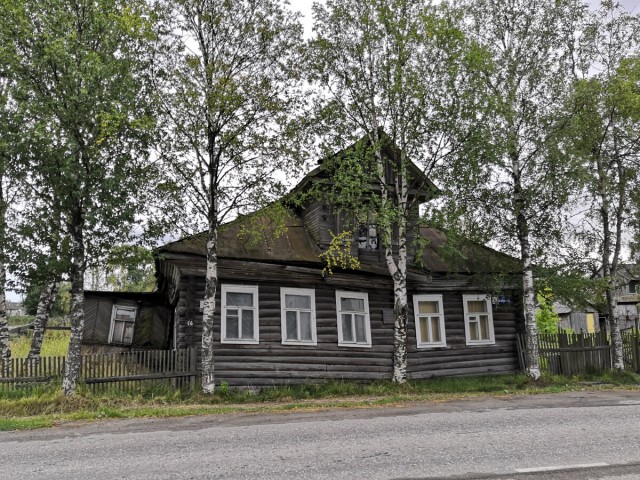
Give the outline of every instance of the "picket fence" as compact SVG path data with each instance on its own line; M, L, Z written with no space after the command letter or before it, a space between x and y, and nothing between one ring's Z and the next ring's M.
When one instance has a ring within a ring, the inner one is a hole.
M110 389L127 390L145 387L153 384L164 383L181 388L194 388L196 381L196 348L173 350L147 350L102 354L90 354L82 356L79 380L94 391L101 391ZM65 357L57 356L37 359L15 358L0 361L0 388L11 389L32 387L46 383L60 381L64 373Z
M538 347L541 370L551 374L572 375L605 370L612 368L612 349L610 338L604 333L560 333L556 334L538 334ZM623 345L625 369L640 373L640 335L638 330L623 332ZM521 370L525 371L527 367L526 354L526 339L524 335L517 335L517 348Z

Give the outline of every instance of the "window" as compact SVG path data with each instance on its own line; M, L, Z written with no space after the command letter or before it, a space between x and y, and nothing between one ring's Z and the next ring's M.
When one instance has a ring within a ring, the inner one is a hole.
M316 345L315 298L314 289L309 289L281 288L281 313L282 335L282 344L301 344Z
M365 347L371 347L371 341L368 304L368 297L367 293L337 291L336 296L338 324L338 345L342 346Z
M378 243L377 225L373 224L362 224L359 226L358 245L359 250L378 250Z
M414 315L416 328L417 348L442 347L446 346L442 295L414 295L413 299L414 305Z
M135 320L136 318L137 308L132 306L113 305L112 311L110 332L109 337L109 343L129 345L132 343Z
M250 344L255 344L259 343L258 331L258 286L227 285L223 283L221 293L221 308L222 312L221 331L221 343Z
M463 301L465 324L466 343L469 345L495 344L492 313L490 297L486 295L463 295Z

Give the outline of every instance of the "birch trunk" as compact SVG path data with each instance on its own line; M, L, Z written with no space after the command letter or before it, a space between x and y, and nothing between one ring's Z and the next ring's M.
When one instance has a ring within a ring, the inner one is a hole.
M514 210L516 217L517 234L521 252L521 261L523 296L523 313L525 324L526 352L527 367L526 374L534 380L538 380L541 376L539 360L538 338L537 325L535 315L535 294L532 268L529 224L525 210L524 194L519 174L521 167L518 155L512 154L512 166L514 185Z
M37 364L40 359L44 333L47 326L53 304L56 296L57 290L55 280L44 284L40 295L37 308L33 335L30 349L27 358Z
M609 174L605 165L598 154L596 164L598 172L598 177L600 185L599 193L601 200L600 213L603 230L603 239L602 260L603 278L606 282L605 289L605 296L607 304L608 323L612 346L612 367L619 370L624 370L624 362L622 338L616 313L615 284L615 277L619 255L621 239L619 234L616 249L612 259L612 233L610 225L611 220L610 213L611 204L608 193ZM621 219L618 214L617 223L618 232L621 228L620 223Z
M205 284L205 291L202 326L202 392L208 394L213 393L215 388L215 380L214 341L213 335L214 331L215 305L215 300L218 280L217 275L217 251L218 215L216 206L217 202L214 201L210 209L208 222L209 226L207 241L207 262Z
M406 278L406 274L402 274L399 267L393 277L394 281L394 339L393 362L393 373L392 382L401 384L406 382L407 378L407 334L408 304Z
M8 321L6 311L6 297L5 293L6 271L4 263L0 259L0 361L2 364L2 375L5 377L11 376L11 354L9 334L8 325Z
M80 375L81 363L81 347L84 325L84 289L85 255L83 232L83 220L81 211L79 208L74 216L73 223L70 227L71 250L72 254L71 281L71 311L70 315L71 331L69 347L65 365L63 384L63 392L66 396L75 394Z
M400 165L395 180L396 206L400 215L398 221L398 257L397 268L394 269L391 263L393 261L392 252L388 250L387 263L394 282L394 357L392 382L401 384L407 382L407 334L408 312L407 273L407 246L406 242L407 226L407 210L408 195L406 183L406 170L407 160L403 151L401 155Z
M6 308L6 294L5 290L6 280L6 267L4 261L4 246L0 243L0 361L2 364L3 376L11 376L11 354L7 315ZM4 199L2 177L0 174L0 235L2 235L1 242L4 240L6 207Z

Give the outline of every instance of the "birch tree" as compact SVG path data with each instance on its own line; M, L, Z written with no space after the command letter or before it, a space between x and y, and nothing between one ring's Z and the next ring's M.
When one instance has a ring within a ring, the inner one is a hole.
M25 128L31 145L43 144L52 146L52 155L28 156L31 187L48 213L41 218L42 222L60 215L62 236L68 240L68 275L72 285L71 302L71 335L63 382L64 394L74 394L79 377L80 349L84 323L84 274L88 263L101 260L113 244L134 239L132 227L139 223L153 169L149 161L149 145L154 129L153 94L147 81L150 61L149 43L153 38L150 21L152 14L144 1L98 0L2 0L0 4L1 28L6 48L11 50L8 67L16 80L16 101L26 117Z
M640 186L638 175L640 168L640 91L638 87L640 80L640 16L625 12L617 3L605 1L597 12L592 15L586 34L591 69L583 79L575 83L573 100L579 112L571 124L570 137L575 152L580 158L585 176L584 197L588 206L583 232L599 255L605 287L608 321L613 347L613 368L624 369L623 348L616 307L617 272L630 231L639 217L638 203L633 200Z
M464 28L468 34L490 52L492 67L482 72L492 102L490 115L486 119L487 147L477 162L469 162L467 158L459 158L458 167L453 171L477 169L478 173L471 177L482 181L458 182L451 176L446 184L451 187L456 201L466 201L476 220L491 232L492 238L519 259L522 278L524 319L527 344L527 374L536 380L540 374L535 315L535 295L533 279L533 262L544 263L545 255L557 248L565 218L563 207L569 202L576 187L575 168L560 147L560 134L566 127L568 120L562 108L580 57L578 38L586 6L575 0L477 0L457 4L466 14Z
M446 163L453 154L460 151L473 134L471 120L481 99L471 94L476 84L473 65L482 61L481 52L468 44L457 26L457 20L445 9L421 0L329 0L324 4L314 4L314 37L310 45L310 80L317 90L318 127L327 156L364 138L366 146L353 149L350 154L339 156L333 180L340 191L336 202L374 215L387 267L394 286L394 327L393 382L405 383L407 375L407 320L408 316L407 267L409 219L416 216L420 200L430 195L432 184L427 178L435 167ZM384 150L397 151L392 159L385 158ZM411 164L416 165L421 174L416 174ZM390 161L393 171L391 176L387 167Z
M291 114L298 105L299 63L302 29L297 17L285 7L286 2L279 0L181 0L167 3L168 17L176 20L167 26L167 32L175 32L177 49L168 49L165 70L157 70L158 78L168 73L168 81L165 85L166 113L170 135L173 141L170 167L188 204L190 228L196 228L204 222L207 231L206 250L206 280L202 327L202 389L206 394L214 391L215 377L213 332L217 281L218 229L221 224L236 214L251 211L281 196L284 192L284 168L293 169L292 137L296 124L291 121Z

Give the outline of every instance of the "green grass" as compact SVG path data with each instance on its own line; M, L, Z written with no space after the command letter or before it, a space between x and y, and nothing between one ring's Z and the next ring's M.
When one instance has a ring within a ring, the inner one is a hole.
M70 335L70 331L58 330L49 330L45 332L41 353L42 356L66 356L68 349ZM26 358L31 346L32 336L32 331L29 331L27 334L19 336L13 337L10 340L11 353L14 358Z
M172 417L191 415L236 413L240 412L259 413L336 408L358 408L402 404L418 401L437 402L488 395L524 395L581 390L626 389L640 389L640 376L632 373L605 372L607 373L570 377L548 376L535 383L523 375L512 375L435 379L409 382L404 385L396 385L390 382L363 382L335 381L319 384L274 387L256 391L238 390L223 385L212 395L174 389L168 386L157 386L129 392L112 392L93 394L82 385L74 397L63 396L59 385L51 385L29 390L0 390L0 430L30 429L50 426L62 422L111 418Z
M35 319L35 316L26 315L24 316L8 316L7 319L9 326L18 326L31 324Z

